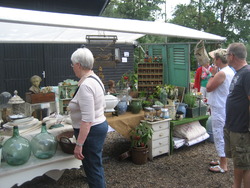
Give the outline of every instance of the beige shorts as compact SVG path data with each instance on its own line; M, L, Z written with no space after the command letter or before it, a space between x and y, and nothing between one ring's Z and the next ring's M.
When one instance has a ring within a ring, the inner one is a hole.
M243 169L244 170L250 170L250 132L244 133L238 133L229 131L228 129L224 128L224 132L225 148L226 157L234 159L233 160L233 161L235 168Z

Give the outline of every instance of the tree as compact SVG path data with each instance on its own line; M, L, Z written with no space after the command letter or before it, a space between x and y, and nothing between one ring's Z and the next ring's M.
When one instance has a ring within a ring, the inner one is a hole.
M227 37L227 40L223 46L226 47L233 42L241 42L245 43L249 53L250 49L250 45L248 44L250 40L250 16L249 12L250 6L249 0L199 0L199 2L192 0L189 5L177 5L173 14L174 18L169 22L196 29L204 30L203 31ZM172 38L168 41L173 42L182 41L186 41L186 39L180 39ZM215 46L208 45L208 50L216 48L218 44L213 45ZM250 55L248 55L248 62L250 62ZM200 13L197 11L200 10Z
M238 41L246 43L249 42L250 16L249 11L250 7L250 3L245 0L199 0L199 2L192 0L189 5L177 5L177 6L173 15L175 17L169 22L189 27L224 36L227 38L227 43ZM202 11L199 14L198 10Z
M158 6L166 2L163 0L115 0L111 0L109 4L102 15L102 16L118 18L134 19L139 20L155 21L156 17L160 14L161 14L161 8ZM162 43L165 41L165 37L152 35L146 35L138 40L140 44L141 43Z
M121 18L134 19L141 20L154 21L157 16L157 15L161 13L161 8L158 6L166 2L163 0L111 0L108 6L105 10L102 16L112 17Z

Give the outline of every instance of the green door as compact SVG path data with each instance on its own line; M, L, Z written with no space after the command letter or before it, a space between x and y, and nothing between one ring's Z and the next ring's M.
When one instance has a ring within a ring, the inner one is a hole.
M164 80L168 80L167 84L169 84L177 86L189 88L190 79L189 72L190 66L189 49L189 45L187 44L167 44L167 55L168 53L167 60L167 71L165 68L164 73Z

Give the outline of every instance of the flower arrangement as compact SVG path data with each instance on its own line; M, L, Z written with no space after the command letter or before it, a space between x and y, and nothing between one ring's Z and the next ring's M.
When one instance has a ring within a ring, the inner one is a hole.
M119 81L118 80L117 86L121 89L128 88L129 86L131 90L135 91L137 88L138 79L138 75L134 73L136 72L133 71L129 71L125 73L124 73Z
M148 142L152 137L153 133L153 129L149 126L147 122L141 122L140 124L133 129L132 129L130 133L131 147L146 147Z

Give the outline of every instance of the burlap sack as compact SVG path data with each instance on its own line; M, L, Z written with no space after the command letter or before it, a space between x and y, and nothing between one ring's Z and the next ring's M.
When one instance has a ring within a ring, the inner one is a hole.
M196 45L194 50L194 54L198 62L201 66L204 65L208 64L210 63L210 59L209 58L206 50L204 45L204 41L203 40L199 41Z

